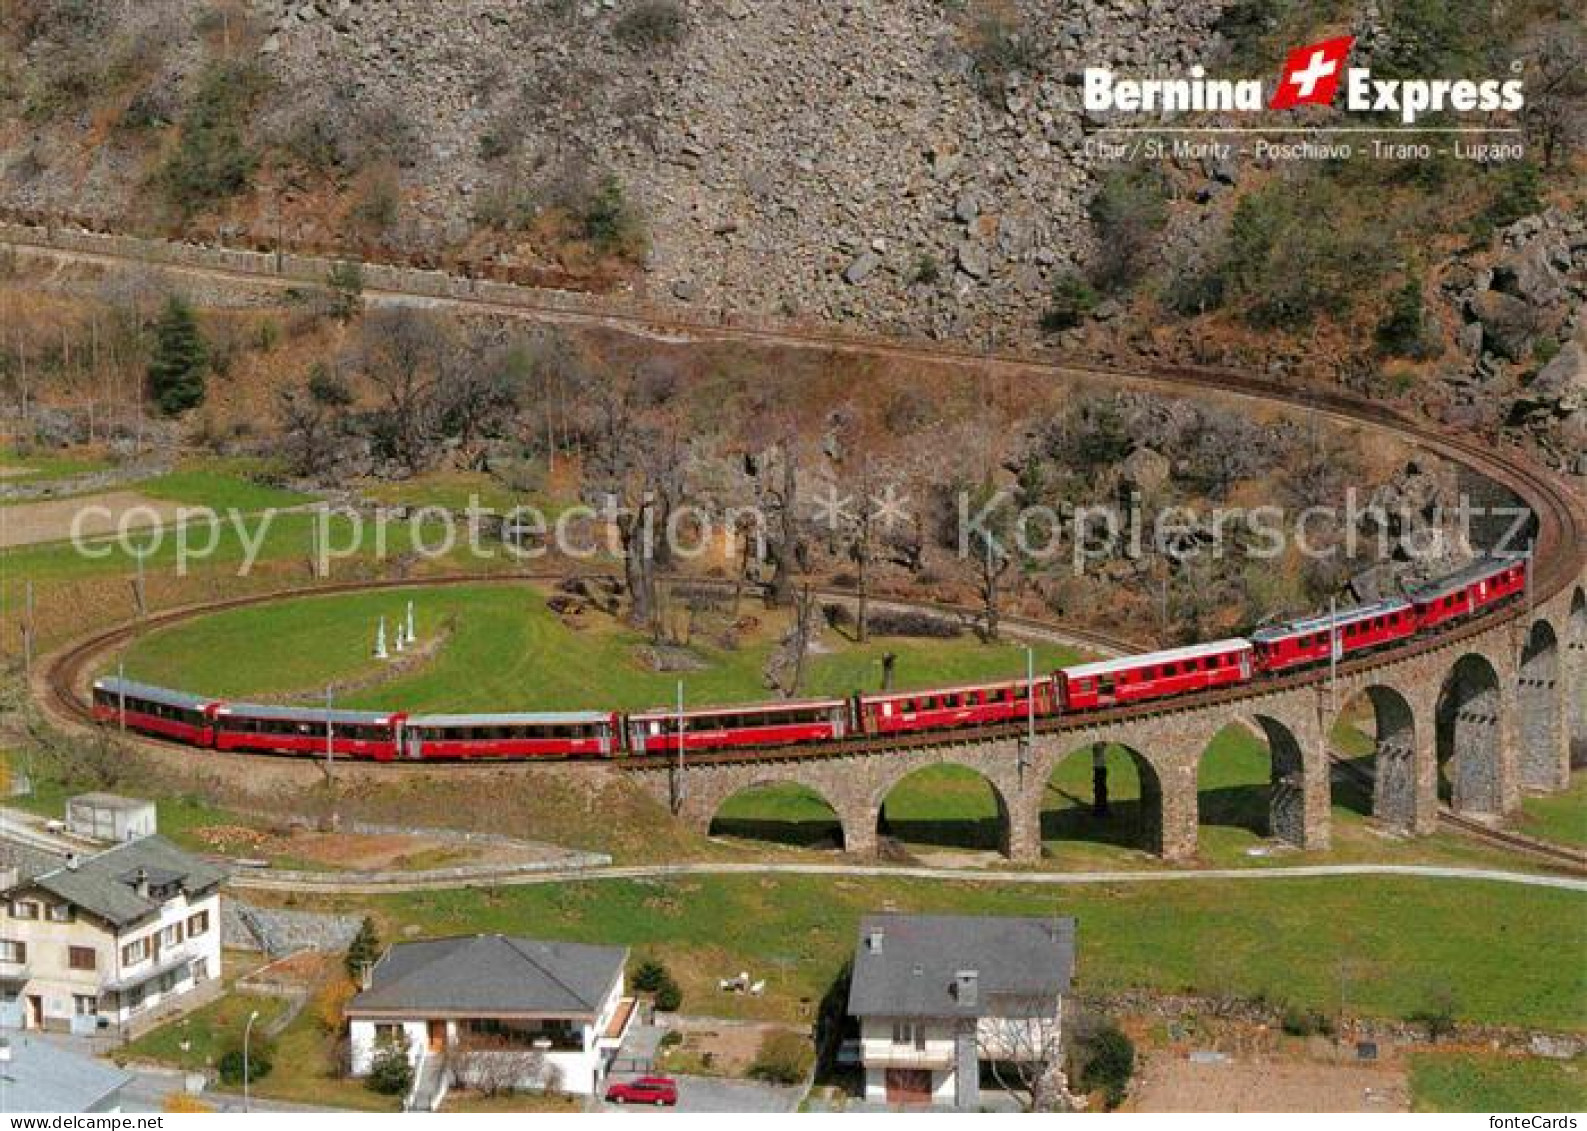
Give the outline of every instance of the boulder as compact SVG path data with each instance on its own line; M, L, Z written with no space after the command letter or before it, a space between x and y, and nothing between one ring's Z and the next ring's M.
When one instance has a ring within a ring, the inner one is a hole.
M1511 361L1521 361L1529 355L1539 328L1538 314L1527 302L1498 290L1488 290L1477 294L1470 304L1470 313L1482 327L1484 348Z

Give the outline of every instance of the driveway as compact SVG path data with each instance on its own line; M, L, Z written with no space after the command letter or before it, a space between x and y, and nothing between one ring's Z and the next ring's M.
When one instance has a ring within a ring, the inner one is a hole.
M680 1100L676 1108L631 1107L603 1102L600 1106L601 1111L727 1113L783 1113L796 1111L803 1092L800 1087L781 1087L750 1081L702 1077L676 1076ZM621 1074L614 1079L633 1078Z

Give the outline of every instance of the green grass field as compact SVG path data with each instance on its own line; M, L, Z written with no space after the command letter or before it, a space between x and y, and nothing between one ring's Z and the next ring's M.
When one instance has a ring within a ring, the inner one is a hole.
M112 465L111 459L91 450L36 451L22 454L13 448L0 449L0 468L12 473L0 477L0 482L18 484L65 478L106 469Z
M1079 981L1088 991L1140 987L1172 992L1230 993L1332 1011L1337 1009L1343 960L1349 1012L1404 1018L1447 989L1462 1019L1577 1031L1587 1024L1587 900L1579 893L1487 883L1409 878L1299 878L1046 888L870 878L767 876L597 882L415 894L337 904L344 909L376 911L386 937L484 931L631 945L636 958L661 957L684 984L686 1012L792 1018L826 991L852 951L858 916L874 910L1078 916L1080 946ZM770 980L764 999L720 993L714 979L743 969Z
M1572 1113L1587 1109L1587 1057L1558 1061L1491 1053L1440 1052L1434 1051L1412 1054L1410 1078L1413 1109L1424 1112L1465 1112Z
M302 599L219 614L149 635L127 654L127 672L134 678L230 697L301 692L366 676L380 666L371 656L379 616L386 616L389 635L411 597L421 642L447 632L441 649L412 672L348 698L348 705L426 710L640 709L672 703L678 675L651 670L639 657L646 639L600 614L590 614L587 628L572 630L546 608L544 594L532 586L480 585L418 591L385 591ZM922 685L1017 674L1024 669L1024 649L1015 645L987 646L969 637L943 641L879 639L857 646L828 633L830 651L811 656L804 695L842 695L879 685L883 652L896 653L899 686ZM763 629L735 650L698 643L692 650L703 669L682 674L687 702L697 704L740 702L772 698L761 677L780 616L762 611ZM1045 668L1073 662L1073 652L1045 645L1037 650L1037 664Z
M1587 845L1587 773L1573 773L1570 785L1558 793L1534 796L1524 796L1522 800L1522 815L1516 823L1517 830L1541 838L1566 844Z

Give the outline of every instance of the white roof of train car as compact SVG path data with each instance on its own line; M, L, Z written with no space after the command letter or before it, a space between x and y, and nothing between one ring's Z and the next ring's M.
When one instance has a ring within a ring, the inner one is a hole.
M1085 678L1133 670L1146 666L1163 663L1173 663L1207 656L1250 651L1251 644L1243 638L1227 638L1222 640L1163 651L1123 657L1064 668L1061 673L1068 678Z

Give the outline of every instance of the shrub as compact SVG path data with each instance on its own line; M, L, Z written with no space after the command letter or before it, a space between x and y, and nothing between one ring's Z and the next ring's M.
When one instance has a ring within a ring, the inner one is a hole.
M249 1046L247 1058L247 1081L250 1085L267 1076L273 1068L274 1049L267 1041L252 1041ZM244 1081L244 1052L240 1045L223 1053L216 1064L217 1073L222 1083L232 1087L241 1086Z
M669 975L666 981L656 990L654 999L656 1008L664 1012L675 1012L682 1006L683 996L681 988Z
M201 404L205 395L205 372L208 362L207 347L191 308L178 296L171 296L156 326L155 348L148 370L150 390L163 412L169 415L177 415Z
M810 1043L798 1034L788 1031L775 1031L764 1036L748 1073L752 1078L779 1085L793 1085L802 1081L813 1064L814 1053Z
M1076 328L1094 311L1097 301L1096 293L1088 282L1075 273L1069 273L1058 278L1053 286L1049 308L1042 316L1041 327L1048 332L1060 332Z
M1434 1043L1455 1032L1457 1007L1453 992L1446 988L1440 987L1429 990L1425 1005L1407 1014L1407 1020L1424 1026L1430 1042Z
M345 1023L345 1010L348 1002L357 992L357 986L349 979L337 976L320 988L316 994L314 1004L314 1015L319 1026L326 1034L340 1033Z
M1017 10L1012 4L983 2L979 7L968 36L968 46L978 87L985 98L996 103L1001 99L1007 78L1013 74L1033 71L1040 60L1028 28L1021 21Z
M655 960L645 960L638 966L632 979L633 986L640 991L654 992L672 978L665 964Z
M941 279L941 268L938 260L929 252L922 252L917 258L911 276L911 283L926 285L934 285Z
M195 95L183 116L179 140L159 175L168 199L186 217L246 189L258 159L245 134L250 106L267 85L264 72L254 65L227 61L212 64L202 72Z
M408 1043L405 1033L399 1030L397 1037L381 1040L374 1051L366 1085L371 1090L384 1095L405 1095L413 1082L413 1069L408 1057Z
M1375 328L1374 339L1377 353L1381 356L1393 356L1421 359L1429 354L1422 289L1419 281L1413 278L1407 281L1391 301L1389 308Z
M687 30L685 15L681 7L673 0L640 0L621 15L614 24L613 33L621 44L633 51L670 49L682 41Z
M1326 1014L1314 1009L1308 1010L1293 1006L1285 1009L1281 1021L1282 1030L1288 1035L1302 1037L1317 1035L1331 1035L1334 1031L1333 1021Z
M1103 1091L1107 1106L1111 1109L1117 1107L1125 1097L1135 1064L1135 1049L1129 1037L1111 1023L1107 1023L1097 1031L1087 1043L1085 1050L1085 1062L1080 1077L1082 1086L1089 1090Z
M343 322L350 321L361 309L364 284L361 265L352 261L334 263L328 272L327 281L332 297L330 311L334 317Z
M642 255L647 242L642 223L627 201L621 184L615 175L607 175L584 207L579 218L583 236L601 253L637 259Z
M1167 206L1168 186L1162 176L1149 166L1141 165L1114 170L1108 174L1089 203L1089 212L1097 234L1100 249L1091 273L1092 281L1103 291L1118 292L1133 286L1145 273L1152 253L1158 245L1158 237L1168 220Z
M185 1091L176 1091L168 1094L162 1104L162 1111L169 1113L196 1114L213 1113L216 1109L200 1100L197 1096Z

